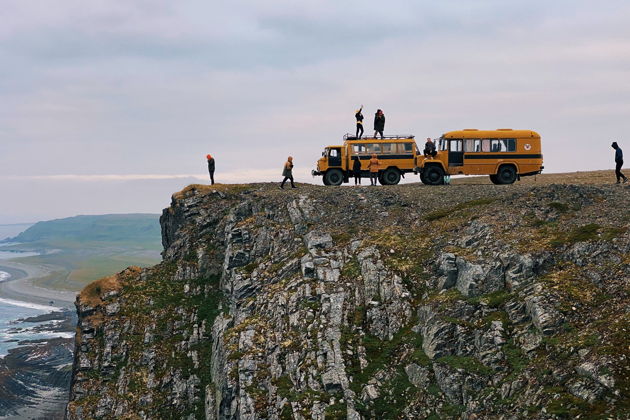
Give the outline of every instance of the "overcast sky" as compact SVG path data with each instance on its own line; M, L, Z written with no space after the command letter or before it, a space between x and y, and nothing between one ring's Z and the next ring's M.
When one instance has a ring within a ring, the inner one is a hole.
M383 109L387 118L386 133L413 133L419 140L461 128L505 128L534 129L542 135L546 173L611 168L613 159L611 139L630 152L630 1L494 1L235 1L231 2L138 0L57 1L1 0L0 11L0 223L28 222L65 216L119 212L158 212L169 203L171 194L189 183L206 181L205 153L216 155L218 182L280 181L281 166L288 154L295 156L297 181L313 182L309 174L325 145L339 143L343 134L354 130L354 110L364 103L368 133L375 108Z

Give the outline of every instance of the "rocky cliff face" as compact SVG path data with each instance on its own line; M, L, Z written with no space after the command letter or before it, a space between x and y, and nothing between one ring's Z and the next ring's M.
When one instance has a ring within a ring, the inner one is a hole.
M625 418L629 410L628 303L630 260L630 190L612 186L448 186L432 188L413 184L386 188L330 188L309 186L285 192L274 186L257 184L244 186L190 187L177 194L161 218L164 262L150 269L131 269L89 285L77 300L79 318L71 399L67 409L67 418L307 419L430 418L486 419L491 418Z

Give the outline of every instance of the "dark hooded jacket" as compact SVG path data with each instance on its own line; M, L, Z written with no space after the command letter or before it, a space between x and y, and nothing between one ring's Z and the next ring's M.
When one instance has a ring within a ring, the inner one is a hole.
M375 115L374 122L374 130L377 131L384 131L385 120L385 116L383 113L380 117L377 112Z
M616 163L623 162L623 154L622 149L618 146L616 142L613 143L613 147L615 150L615 161Z

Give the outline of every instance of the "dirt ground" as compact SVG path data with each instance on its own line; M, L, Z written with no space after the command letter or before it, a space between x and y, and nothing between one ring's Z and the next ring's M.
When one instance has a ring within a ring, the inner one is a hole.
M597 171L584 171L561 173L545 173L535 176L522 177L521 180L516 182L518 184L535 185L560 184L588 184L593 185L614 184L616 181L614 170L601 170ZM492 184L488 176L464 176L466 177L453 178L451 184ZM626 169L626 172L630 172L630 169Z

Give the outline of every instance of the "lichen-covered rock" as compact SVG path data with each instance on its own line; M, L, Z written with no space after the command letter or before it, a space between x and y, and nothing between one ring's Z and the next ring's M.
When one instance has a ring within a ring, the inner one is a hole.
M630 203L629 193L609 186L515 185L454 185L445 189L411 185L369 189L301 187L298 193L262 184L242 186L191 186L176 195L161 217L165 261L148 269L132 268L87 287L76 300L79 317L68 419L114 418L251 419L325 419L422 418L499 419L622 418L628 405L627 338L630 235L625 211Z

